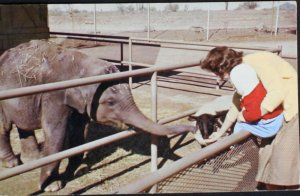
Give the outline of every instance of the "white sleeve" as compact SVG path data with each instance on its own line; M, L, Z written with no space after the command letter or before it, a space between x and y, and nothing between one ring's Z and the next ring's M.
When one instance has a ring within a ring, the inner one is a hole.
M236 66L235 66L230 73L230 80L232 84L235 88L238 94L239 94L243 97L247 95L252 92L254 88L258 85L259 81L259 80L255 71L252 67L246 64L240 64Z

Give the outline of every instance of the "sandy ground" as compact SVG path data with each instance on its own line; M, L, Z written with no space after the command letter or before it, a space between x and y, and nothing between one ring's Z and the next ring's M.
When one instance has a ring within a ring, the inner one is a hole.
M270 33L253 31L255 27L264 24L268 26L272 25L270 21L272 17L269 11L238 11L234 13L218 12L213 12L211 29L222 28L211 33L210 38L207 42L205 31L194 32L193 26L206 27L206 12L155 13L151 19L152 25L151 38L193 41L229 45L268 47L276 47L282 45L284 55L297 56L297 39L296 35L282 31L276 36L271 36ZM86 173L68 181L63 189L54 194L62 195L69 194L107 194L141 177L150 172L150 137L144 133L93 151L87 160L90 164L90 170ZM158 120L202 105L221 94L232 93L232 91L224 90L213 95L206 92L215 92L215 80L207 81L195 74L177 73L159 77L158 90ZM99 13L97 25L101 33L107 34L146 37L145 26L147 20L146 13L131 14L107 13ZM172 138L161 138L159 145L159 166L167 165L177 159L198 149L198 145L189 133L185 138L178 137ZM36 193L39 175L39 169L32 171L0 182L0 195L25 195ZM51 31L77 32L88 33L93 32L93 23L92 14L86 14L80 15L73 15L73 22L69 15L56 16L50 14L49 23ZM135 84L132 92L135 100L141 111L151 118L151 96L149 83L145 81ZM157 48L149 48L133 47L134 61L154 64L157 60L161 51ZM81 51L97 57L114 59L119 57L119 47L115 44L93 48L82 48ZM283 27L295 27L296 25L294 13L282 12L279 24ZM99 138L115 133L115 131L104 127L95 127L96 132L91 140ZM11 137L15 153L20 152L17 135L13 130ZM68 42L63 39L58 42L77 47L77 42ZM191 123L186 118L174 123ZM67 162L65 159L61 167L62 173ZM43 141L43 136L37 131L38 139ZM293 59L292 64L297 68L297 62ZM126 60L128 52L125 48L124 55ZM231 30L237 26L244 29ZM179 145L176 149L170 150L175 145ZM170 58L170 63L173 63L175 58ZM235 17L239 15L245 18ZM0 167L0 171L5 170ZM228 30L223 29L227 26Z

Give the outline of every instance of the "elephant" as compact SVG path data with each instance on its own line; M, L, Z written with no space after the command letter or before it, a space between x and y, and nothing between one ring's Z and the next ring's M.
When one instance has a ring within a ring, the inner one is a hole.
M21 141L21 148L28 151L34 151L39 148L33 131L37 129L42 129L44 136L43 148L41 152L42 156L50 155L58 152L62 150L65 137L68 132L82 132L90 121L94 121L99 124L110 125L121 128L130 126L142 131L161 136L161 135L178 134L196 131L195 127L190 125L173 125L168 126L155 123L144 115L135 104L129 85L125 82L121 80L113 82L105 82L98 84L94 84L54 91L13 98L0 101L0 161L7 167L12 167L22 164L21 160L13 153L9 138L12 125L16 125ZM89 56L77 50L64 48L48 40L33 40L29 42L21 44L4 52L0 58L0 93L4 90L36 85L105 74L110 74L120 72L116 66L109 62ZM58 168L60 162L55 162L42 167L40 175L39 188L44 191L57 191L63 187L62 182L59 176ZM70 141L72 147L75 142Z

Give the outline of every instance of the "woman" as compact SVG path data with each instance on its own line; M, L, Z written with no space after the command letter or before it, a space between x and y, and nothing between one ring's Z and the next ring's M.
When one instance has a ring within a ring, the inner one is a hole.
M263 116L272 112L282 105L283 109L284 122L282 128L275 137L263 139L259 151L259 159L258 172L256 178L259 186L264 185L266 189L270 190L281 189L293 189L299 187L300 162L299 159L299 130L298 107L298 98L297 73L291 65L275 54L268 52L259 52L243 56L243 53L235 51L227 47L216 47L210 51L205 59L201 63L201 67L214 73L222 79L228 78L232 70L237 66L241 64L249 65L256 73L259 80L262 84L266 91L266 95L263 99L260 105L260 115ZM244 121L243 116L243 112L240 108L241 100L242 96L235 92L233 97L232 104L227 114L224 122L219 131L211 136L208 143L218 140L225 131L231 127L236 120L240 121ZM248 83L242 77L240 83Z

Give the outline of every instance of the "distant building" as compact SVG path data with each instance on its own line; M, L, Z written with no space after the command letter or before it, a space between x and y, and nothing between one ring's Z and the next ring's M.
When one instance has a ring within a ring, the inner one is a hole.
M42 39L49 38L48 18L48 14L47 5L31 4L19 4L15 5L0 5L0 55L6 50L10 48L14 47L21 43L26 42L33 39Z

